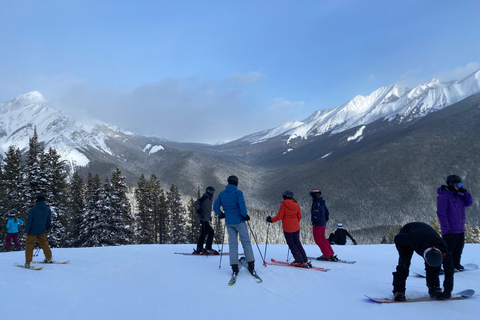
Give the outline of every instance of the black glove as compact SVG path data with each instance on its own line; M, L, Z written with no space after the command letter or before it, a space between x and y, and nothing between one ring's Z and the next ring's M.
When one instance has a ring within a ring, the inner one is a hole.
M357 243L354 239L353 241L353 244L356 245L357 245Z
M219 217L219 219L224 219L225 218L225 214L223 211Z
M243 220L245 221L249 221L250 219L249 215L247 213L247 216L245 217L242 216Z
M467 191L467 189L466 189L462 187L463 188L459 188L458 192L465 194Z
M271 216L268 216L266 219L267 222L271 223L272 221Z

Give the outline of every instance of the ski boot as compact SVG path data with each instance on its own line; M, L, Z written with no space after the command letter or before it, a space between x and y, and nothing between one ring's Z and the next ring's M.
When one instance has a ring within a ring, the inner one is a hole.
M51 259L44 259L43 262L46 263L53 263L53 260Z
M406 298L404 293L402 292L395 292L394 295L394 301L400 302L402 301L406 301Z
M239 271L239 268L237 264L233 264L235 265L231 265L232 270L233 274L238 275Z

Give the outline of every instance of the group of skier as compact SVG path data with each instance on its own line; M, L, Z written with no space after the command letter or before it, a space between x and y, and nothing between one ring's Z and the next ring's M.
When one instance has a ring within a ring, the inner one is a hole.
M442 237L430 226L421 222L411 222L402 227L398 235L393 239L399 255L398 265L393 273L393 292L395 301L405 301L406 282L412 257L414 252L424 257L428 291L431 299L450 299L453 288L453 276L455 269L462 272L465 268L460 264L465 240L465 208L471 206L473 202L471 194L464 188L460 176L451 175L446 178L446 184L437 189L437 214L441 228ZM221 219L226 218L225 222L229 237L230 263L234 275L238 274L238 235L244 250L249 271L254 274L254 257L246 223L250 219L248 215L243 194L238 188L238 179L235 175L227 178L228 184L213 203L213 210ZM282 226L287 244L295 260L291 265L308 268L312 266L300 241L300 221L302 217L300 207L291 190L285 190L282 195L283 199L276 217L267 216L266 221L271 224L282 220ZM326 223L329 219L329 212L319 189L311 189L310 194L312 200L311 211L311 221L314 240L323 254L317 260L338 261L331 244L345 244L347 235L351 240L353 244L358 244L341 223L337 223L337 229L327 240L325 236ZM202 231L197 246L197 252L202 252L203 243L206 233ZM211 239L207 240L206 253L212 252L211 247L213 231L207 233ZM210 219L209 214L212 208L204 207L202 219ZM440 285L439 275L442 272L446 273L442 291ZM212 198L214 194L208 191L214 188L208 187L206 194ZM202 221L202 227L206 224Z
M212 245L214 233L209 223L211 219L210 213L213 209L220 219L225 219L225 223L228 234L229 244L229 255L230 263L233 273L237 274L239 270L238 261L238 236L244 249L245 259L248 264L248 269L253 275L255 271L255 261L246 221L250 220L242 191L238 189L238 177L230 176L227 180L228 184L212 204L213 196L216 190L212 187L207 187L206 191L196 202L198 217L202 228L194 254L219 254L218 251L212 249ZM280 207L277 216L266 218L268 223L274 223L281 220L285 238L294 258L293 266L302 267L313 267L308 259L300 240L300 221L302 217L300 207L291 190L285 190L282 195L284 200L280 203ZM317 260L334 261L339 261L325 235L326 224L329 219L329 211L319 189L311 189L310 194L312 200L311 211L311 220L314 240L323 254ZM205 248L202 247L206 238Z
M411 222L402 227L393 240L399 255L398 265L393 275L393 292L395 301L405 301L406 281L414 251L425 259L426 282L430 296L435 299L450 299L454 284L453 275L455 270L462 271L461 258L465 241L465 208L473 204L472 195L464 188L461 178L456 175L451 175L446 178L446 184L437 189L437 214L441 229L441 236L430 226L421 222ZM220 219L224 219L229 241L229 254L230 264L234 275L239 273L238 256L238 236L243 247L248 270L255 276L255 259L246 222L250 220L247 210L243 193L238 187L239 179L232 175L227 178L228 184L213 202L215 188L208 187L202 197L196 201L195 206L201 226L201 232L194 254L220 254L212 248L214 232L210 225L212 208ZM285 190L282 195L284 200L280 203L278 214L274 217L269 216L265 219L269 224L281 221L286 241L294 259L293 266L308 268L312 266L300 241L300 221L302 217L300 207L291 190ZM311 211L311 221L314 240L323 254L317 260L338 261L331 244L345 244L347 235L354 244L358 244L340 222L337 226L337 231L327 239L325 235L326 225L329 219L329 211L319 189L312 189L309 194L312 200ZM45 201L45 196L37 195L35 206L29 211L25 226L24 234L26 238L25 267L29 269L33 255L34 244L37 240L44 253L46 263L52 263L52 253L48 244L47 237L51 228L51 212ZM14 242L16 249L20 250L18 239L18 227L25 223L10 211L7 223L7 238L6 249L10 252L11 245L10 241ZM440 286L439 275L443 271L445 275L442 291ZM206 247L203 247L206 238Z

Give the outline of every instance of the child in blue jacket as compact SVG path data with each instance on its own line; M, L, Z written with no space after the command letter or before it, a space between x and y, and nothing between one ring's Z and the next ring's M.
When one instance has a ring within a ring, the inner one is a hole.
M21 246L19 242L18 241L18 227L22 225L24 221L16 217L16 215L14 212L10 212L8 215L9 218L6 225L7 230L6 245L6 251L9 252L11 247L11 241L12 239L16 247L17 251L21 250Z

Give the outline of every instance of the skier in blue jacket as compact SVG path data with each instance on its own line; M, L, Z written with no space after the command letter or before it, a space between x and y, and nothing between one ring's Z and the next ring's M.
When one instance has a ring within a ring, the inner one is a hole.
M230 176L227 180L228 184L224 191L220 192L214 203L213 208L214 212L218 215L220 219L225 218L225 222L229 237L229 252L230 264L234 273L238 274L239 270L238 263L238 237L239 235L245 255L245 258L248 263L248 268L251 273L255 273L254 266L254 257L250 239L247 228L246 221L250 220L242 191L238 190L238 178L235 176ZM220 208L223 207L223 213Z
M18 227L22 225L24 221L16 217L16 215L14 212L10 212L8 215L9 218L6 225L7 230L6 245L6 251L9 252L11 247L11 241L12 239L14 243L17 250L17 251L21 250L21 246L18 240Z

